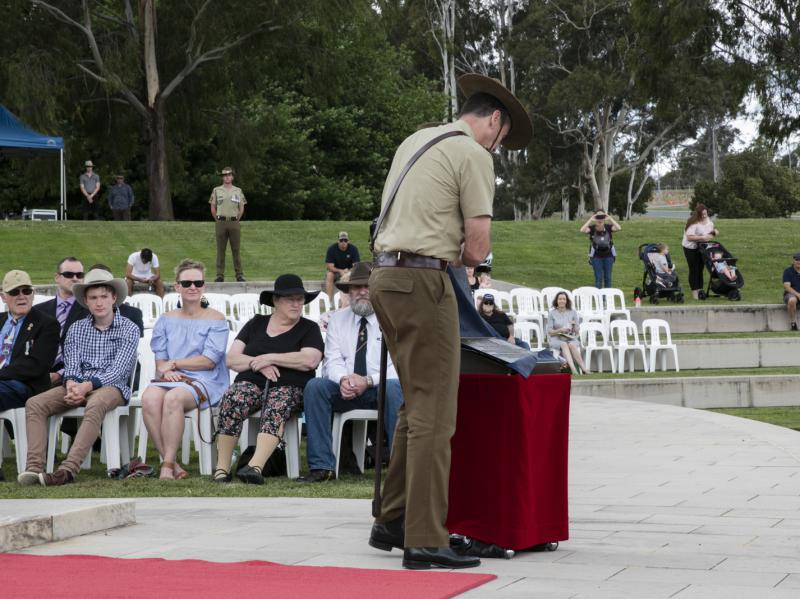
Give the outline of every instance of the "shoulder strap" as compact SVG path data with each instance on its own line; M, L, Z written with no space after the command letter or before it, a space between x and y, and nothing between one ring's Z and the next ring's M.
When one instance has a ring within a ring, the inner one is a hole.
M422 146L411 158L400 173L376 221L371 233L369 245L370 249L374 251L374 243L377 237L383 222L387 215L395 198L400 185L408 172L415 162L431 147L444 139L461 135L467 135L462 131L458 130L448 132L440 135L432 139Z

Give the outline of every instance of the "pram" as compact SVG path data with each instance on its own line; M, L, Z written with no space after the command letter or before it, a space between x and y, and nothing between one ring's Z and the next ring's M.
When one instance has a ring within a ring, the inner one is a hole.
M743 275L736 265L737 260L720 242L713 241L709 242L699 242L698 247L709 275L709 282L703 299L713 293L716 296L723 296L732 301L737 301L741 299L740 289L744 286ZM723 261L727 266L729 271L736 276L732 279L719 270L724 268Z
M644 298L649 296L651 304L657 304L661 297L677 303L683 303L684 295L680 286L677 274L673 273L665 273L657 271L650 255L659 253L658 244L654 243L646 243L639 246L638 255L644 266L642 286L634 289L634 297ZM668 252L666 258L668 266L672 269L673 263Z

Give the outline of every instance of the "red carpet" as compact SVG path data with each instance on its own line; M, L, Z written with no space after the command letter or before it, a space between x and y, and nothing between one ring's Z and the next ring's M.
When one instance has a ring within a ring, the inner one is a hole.
M327 599L352 599L358 597L388 599L411 599L452 597L492 580L495 575L439 572L395 571L332 567L288 566L262 561L219 563L196 560L126 559L84 555L46 556L15 554L0 554L0 572L4 573L0 589L0 596L18 599L39 599L43 597L57 597L61 599L100 599L167 598L174 599L276 597Z

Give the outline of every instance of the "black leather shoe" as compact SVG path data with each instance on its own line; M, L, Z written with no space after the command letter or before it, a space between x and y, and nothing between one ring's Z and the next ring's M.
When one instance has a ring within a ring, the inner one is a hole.
M393 548L404 549L404 516L402 516L386 523L375 522L370 533L369 545L375 548L386 551L391 551Z
M236 277L236 281L239 282L246 282L246 280L243 275L237 275Z
M335 472L331 470L319 469L314 470L311 470L307 476L297 478L296 481L303 483L310 483L325 482L336 479Z
M214 471L212 478L212 482L219 483L230 483L232 480L232 476L230 472L220 468L219 468Z
M247 465L238 471L236 475L240 481L246 484L264 484L264 478L261 472L261 469L256 466Z
M482 563L479 558L471 556L463 556L456 553L451 548L423 548L405 548L403 560L402 564L404 568L416 570L430 569L432 567L436 567L450 569L457 569L474 567L478 566Z
M224 277L220 275L219 275L215 277L214 282L217 283L224 282Z

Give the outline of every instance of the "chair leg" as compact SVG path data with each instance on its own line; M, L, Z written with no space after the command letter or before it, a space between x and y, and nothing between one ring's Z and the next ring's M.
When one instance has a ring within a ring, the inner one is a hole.
M201 440L199 446L199 467L201 475L211 475L213 471L212 456L212 444L206 443ZM199 419L201 429L205 438L210 440L212 427L211 424L211 409L201 410L199 415Z
M47 459L45 471L49 473L54 471L56 447L58 431L60 427L62 420L60 416L57 415L48 417L48 434L47 455ZM64 451L62 446L62 452Z
M333 416L332 431L332 451L335 458L335 473L338 479L340 460L341 436L344 424L343 419L343 413L335 412Z
M364 471L364 466L366 446L367 428L368 421L364 420L353 420L352 441L353 450L355 454L359 470L363 475Z
M109 470L121 467L120 461L121 449L121 440L119 435L120 419L120 414L115 410L111 410L105 414L102 425L101 440L101 446L104 450L106 458L106 466Z
M299 477L299 464L300 458L299 453L298 420L298 415L293 415L286 423L284 427L284 433L283 437L285 442L286 448L287 477L291 479Z
M143 422L143 411L138 408L136 417L139 422L139 434L137 455L142 462L146 462L147 449L147 445L149 438L149 433Z
M673 349L673 355L675 364L675 368L676 372L680 372L679 365L677 351L676 349Z

